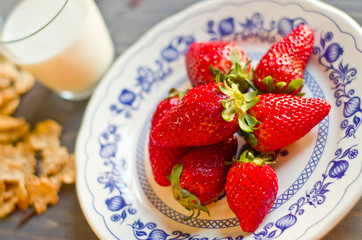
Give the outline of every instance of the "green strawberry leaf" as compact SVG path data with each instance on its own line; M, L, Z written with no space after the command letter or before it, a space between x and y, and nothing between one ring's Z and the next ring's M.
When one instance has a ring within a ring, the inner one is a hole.
M242 133L248 143L252 146L256 146L258 143L258 141L255 136L253 132L244 132Z
M235 73L238 75L245 73L243 72L243 68L240 63L235 63Z
M291 81L288 85L283 91L284 94L291 94L296 91L302 87L303 87L304 83L304 80L302 79L295 79Z
M203 211L210 215L209 211L207 207L203 206L198 198L185 189L181 189L180 186L180 178L183 168L183 164L179 163L174 166L174 167L169 178L170 182L171 182L172 192L174 197L181 205L187 209L187 210L192 211L191 215L182 220L187 221L191 219L191 218L196 218L200 215L201 211ZM196 208L197 212L197 213L195 217L194 217L195 211Z
M302 87L303 87L304 81L303 79L295 79L293 80L288 84L284 82L277 82L275 85L273 79L271 76L267 76L269 77L265 77L262 81L265 86L266 86L268 94L269 93L276 93L291 94L296 91ZM284 89L283 91L281 90Z
M247 114L247 111L258 103L260 97L257 95L257 91L249 92L245 93L241 93L238 87L234 82L225 80L223 83L220 83L220 73L214 78L221 92L228 96L227 98L222 100L221 102L224 109L222 112L222 116L224 120L228 122L233 121L236 115L237 115L238 124L240 128L243 132L250 133L254 131L256 125L260 122L256 118L251 116ZM252 141L255 142L256 139Z
M247 102L249 102L254 101L252 100L256 97L257 93L256 91L252 91L254 92L249 92L244 94L245 100Z
M215 68L211 65L210 64L210 68L209 66L212 76L213 74L214 78L219 74L221 73L222 75L222 73L219 69Z
M239 159L233 159L232 162L252 163L253 163L257 164L256 165L261 167L262 166L265 164L272 164L276 162L272 161L271 160L271 155L266 153L261 153L255 156L253 152L249 150L245 150L240 156Z
M243 72L247 72L248 68L249 68L249 64L250 66L252 61L250 60L249 59L245 65L244 64ZM252 71L250 72L253 73L253 68L252 70L251 68ZM253 74L250 75L252 76Z
M235 49L233 49L230 56L230 59L233 65L234 65L238 63L239 63L240 66L241 59L240 55L238 53Z
M233 94L231 90L224 85L222 85L220 84L221 80L222 73L219 73L215 78L216 83L217 83L220 90L220 91L226 95L230 95L229 96ZM225 82L224 80L223 82Z
M233 120L236 113L236 110L234 106L233 108L231 101L229 105L228 103L227 109L226 107L222 112L222 116L225 121L229 122Z
M250 109L257 104L260 98L260 96L257 96L249 102L246 103L246 105L247 109Z
M276 91L273 79L271 76L268 76L263 79L262 80L262 81L266 87L269 94L270 93L276 93Z
M280 81L282 82L277 82L276 85L276 90L277 88L276 92L277 91L276 93L281 93L283 88L287 85L287 83Z
M221 100L222 105L225 109L229 108L231 106L232 102L230 99L226 99L222 101Z
M241 63L241 58L238 52L234 49L231 52L230 59L232 66L228 72L227 74L222 74L224 73L220 70L210 65L210 70L216 81L216 76L220 74L219 78L220 82L224 82L227 78L229 82L230 81L234 82L238 87L241 93L242 92L247 92L249 88L254 88L252 89L256 90L255 86L251 83L251 81L253 74L253 69L250 67L251 61L250 59L244 66Z
M252 127L256 127L255 126L260 123L256 118L248 114L246 114L245 117L247 124ZM253 129L254 130L256 128L253 128Z
M170 181L172 186L172 189L178 190L179 188L180 179L179 179L182 172L183 167L182 164L178 164L176 165L175 165L169 178Z
M186 94L188 90L184 91L182 91L182 92L176 89L177 88L172 88L169 90L169 94L167 98L165 99L171 98L177 96L178 96L179 100L181 100L185 94Z
M254 129L245 122L245 116L239 116L238 121L239 127L240 127L242 131L249 133L251 133Z
M302 97L306 94L304 92L300 92L295 95L301 97Z

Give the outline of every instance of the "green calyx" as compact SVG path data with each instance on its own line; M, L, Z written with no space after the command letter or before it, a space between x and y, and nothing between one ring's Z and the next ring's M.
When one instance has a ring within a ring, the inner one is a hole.
M180 178L183 168L183 164L179 163L174 166L174 167L170 176L168 176L171 183L172 191L174 197L181 205L187 209L187 210L192 211L192 214L188 217L183 219L184 221L188 221L192 218L196 218L200 215L201 211L203 211L210 215L208 208L202 205L199 199L188 191L180 188ZM197 211L196 216L194 216L195 214L195 210Z
M222 93L229 96L229 97L221 101L222 105L225 108L222 112L222 116L224 120L229 122L233 120L236 115L237 117L239 126L243 132L252 133L256 128L255 126L260 123L256 118L248 114L247 111L257 104L259 100L260 96L257 96L257 91L249 92L245 93L241 93L238 87L234 82L230 81L224 80L222 84L220 82L220 78L221 74L218 74L215 79Z
M262 81L267 89L269 94L270 93L287 94L291 94L293 93L302 87L303 87L304 83L304 80L302 79L295 79L290 82L289 82L288 86L286 82L277 82L275 85L273 78L270 76L266 76ZM303 94L305 93L299 93L296 95L301 96L305 95Z
M181 100L183 96L187 93L188 90L182 92L176 89L177 88L172 88L169 90L169 94L167 98L165 99L171 98L177 96L178 96L179 100Z
M257 165L258 166L262 166L265 164L272 164L276 162L272 161L271 160L271 156L264 153L256 156L250 151L249 150L245 150L240 156L239 159L233 159L232 162L226 162L226 164L231 164L235 162L249 163L253 163Z
M260 123L256 118L248 114L247 111L257 104L260 97L256 96L261 92L251 82L253 74L252 68L250 67L251 61L248 61L243 67L241 63L241 58L237 51L234 48L231 53L230 59L232 63L232 66L230 70L227 74L223 74L220 70L210 66L210 70L214 77L216 82L223 93L229 96L229 97L221 101L224 108L222 115L223 119L229 122L233 120L236 115L239 123L238 124L244 135L248 140L249 143L253 145L257 145L257 140L252 132L256 129L256 125ZM250 87L253 91L249 92Z
M210 70L215 79L217 75L220 75L221 81L222 82L226 79L235 83L238 87L241 93L242 92L247 92L250 87L255 90L256 90L255 86L253 85L251 80L253 76L253 71L251 67L250 68L251 60L249 60L243 67L241 63L241 58L237 51L233 49L230 56L230 60L232 64L232 66L228 73L226 75L222 73L219 69L210 66Z

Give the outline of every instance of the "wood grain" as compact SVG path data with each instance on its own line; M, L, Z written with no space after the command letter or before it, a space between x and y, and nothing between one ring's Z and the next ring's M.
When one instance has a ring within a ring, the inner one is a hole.
M84 239L91 240L97 238L87 222L81 210L76 194L74 185L63 186L60 195L60 201L57 205L50 207L48 211L43 214L33 217L23 225L19 227L19 222L29 213L19 211L0 221L0 240L53 240ZM198 1L194 0L138 0L136 6L131 6L130 1L110 0L99 0L98 5L110 30L115 46L117 57L121 54L154 25L169 16ZM38 84L31 91L24 96L16 115L25 117L32 124L46 118L51 118L60 122L64 128L62 141L72 152L87 101L77 102L69 102L60 99L54 94ZM362 235L361 225L362 219L362 202L361 199L348 215L330 232L322 239L327 240L349 240L360 239ZM362 0L324 0L328 3L344 11L362 25Z

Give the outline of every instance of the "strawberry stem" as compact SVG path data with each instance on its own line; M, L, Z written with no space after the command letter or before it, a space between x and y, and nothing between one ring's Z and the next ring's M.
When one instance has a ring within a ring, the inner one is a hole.
M188 191L180 188L180 178L183 168L183 164L179 163L174 166L174 167L169 178L169 179L171 183L172 191L174 197L181 205L187 209L187 210L192 211L191 215L183 219L184 221L188 221L192 218L196 218L200 215L201 211L203 211L210 215L208 208L202 205L199 199ZM194 216L195 212L195 208L197 211L196 216Z

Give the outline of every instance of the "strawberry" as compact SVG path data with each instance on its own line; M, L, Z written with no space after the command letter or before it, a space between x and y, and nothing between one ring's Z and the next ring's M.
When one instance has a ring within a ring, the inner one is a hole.
M171 185L166 175L170 175L173 167L181 158L188 150L188 148L171 148L158 146L149 141L149 157L154 179L160 186L167 186ZM152 117L151 122L151 130L158 122L168 111L179 103L182 94L178 92L174 89L171 89L169 97L160 101Z
M193 88L187 92L178 105L172 108L158 123L151 132L151 141L158 146L173 147L202 146L218 143L224 140L238 130L239 126L243 129L249 129L246 122L252 125L256 122L250 117L245 113L257 102L256 92L252 92L244 94L240 93L237 86L233 82L231 87L227 85L225 80L224 84L219 83L217 77L217 83L212 83L203 85Z
M180 101L184 94L173 88L174 89L170 89L168 97L164 99L159 102L153 115L151 119L151 127L149 128L153 129L154 127L171 108L177 105Z
M237 149L237 141L236 137L232 136L223 142L212 145L191 149L187 154L183 156L179 163L173 168L170 178L172 186L172 191L175 198L178 202L188 210L192 211L192 215L183 220L187 220L193 217L196 208L198 214L194 217L199 217L200 211L204 211L208 213L208 209L204 206L216 200L219 196L223 194L228 170L230 166L226 165L226 162L231 160L235 154Z
M151 143L149 145L149 157L151 165L153 175L155 182L161 186L169 186L170 182L167 177L167 176L171 174L172 169L179 161L182 157L188 150L188 148L173 148L158 146Z
M274 170L266 162L268 159L262 156L256 157L249 151L245 151L232 165L227 175L225 190L227 201L230 208L236 215L243 231L248 232L254 232L261 223L273 205L277 196L278 188L278 179Z
M303 75L305 67L313 50L314 38L314 33L306 24L300 25L280 41L271 46L265 55L261 59L255 69L253 79L255 86L265 93L278 93L295 94L299 93L303 85Z
M256 126L253 132L244 132L247 138L247 140L255 150L265 152L279 149L288 145L296 141L305 135L315 126L327 116L330 110L331 106L326 100L314 98L308 98L285 94L262 94L257 104L248 111L249 115L253 116L259 121Z
M220 71L224 74L228 74L230 70L235 69L232 81L236 82L240 82L243 78L247 78L251 80L252 74L252 70L248 56L245 53L240 46L233 42L223 41L216 41L214 42L195 42L191 44L185 55L186 67L187 73L193 87L215 82L215 76ZM212 66L213 71L210 71L210 66ZM248 86L244 84L244 89ZM242 66L246 66L243 69Z

